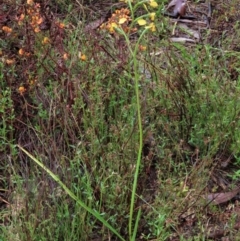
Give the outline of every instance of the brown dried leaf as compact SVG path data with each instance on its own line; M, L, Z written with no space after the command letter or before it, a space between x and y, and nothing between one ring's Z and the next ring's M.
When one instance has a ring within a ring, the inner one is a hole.
M212 193L207 195L206 199L210 202L216 205L218 205L229 201L237 195L240 191L240 187L237 187L237 188L229 192L223 193Z
M172 0L167 7L167 9L168 9L174 6L173 10L173 14L176 15L184 16L186 12L186 0Z

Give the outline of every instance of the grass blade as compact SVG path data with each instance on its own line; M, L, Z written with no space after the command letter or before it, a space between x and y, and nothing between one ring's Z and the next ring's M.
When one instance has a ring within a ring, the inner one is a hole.
M27 151L22 147L19 145L17 145L20 150L21 150L30 158L43 169L62 187L66 193L82 207L87 211L90 213L97 219L101 222L102 222L104 226L105 226L110 230L116 235L117 235L120 240L124 241L125 239L103 218L102 217L99 212L95 211L90 208L83 202L79 199L77 197L70 189L68 189L66 185L61 181L57 175L56 175L43 164Z

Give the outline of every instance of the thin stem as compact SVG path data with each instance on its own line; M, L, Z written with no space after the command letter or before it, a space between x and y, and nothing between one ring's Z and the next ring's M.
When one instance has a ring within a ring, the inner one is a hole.
M139 129L139 143L138 154L137 158L136 167L134 175L134 180L132 190L129 219L129 234L130 240L134 240L134 233L132 237L132 224L134 205L135 201L135 197L137 185L138 178L140 165L141 163L142 150L143 146L143 132L142 128L141 111L140 101L139 86L139 78L140 80L139 71L139 66L138 62L137 57L136 57L140 42L142 38L148 29L145 29L140 36L135 46L134 51L131 50L133 53L134 73L135 81L135 90L137 106L138 125ZM136 224L135 222L135 226L136 228Z

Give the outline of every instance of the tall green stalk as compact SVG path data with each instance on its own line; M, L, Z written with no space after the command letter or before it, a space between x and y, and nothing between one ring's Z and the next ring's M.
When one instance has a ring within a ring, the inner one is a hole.
M129 232L129 239L132 241L136 240L135 239L135 235L136 235L135 231L137 228L141 210L140 209L136 219L134 227L134 231L132 235L132 232L133 213L134 207L136 191L139 173L139 168L140 168L142 152L143 144L143 132L142 128L141 109L140 103L139 84L140 77L139 70L139 64L137 58L137 52L139 48L140 42L142 38L148 30L147 28L143 30L143 31L138 39L137 43L135 44L134 48L132 48L128 35L122 30L118 28L117 30L123 35L127 44L133 60L134 80L134 85L136 98L138 127L139 129L139 141L138 154L136 164L136 169L135 169L133 185L132 190L130 207L129 218L129 222L128 226ZM137 21L137 19L136 18L133 22L133 23ZM131 6L130 9L132 9Z

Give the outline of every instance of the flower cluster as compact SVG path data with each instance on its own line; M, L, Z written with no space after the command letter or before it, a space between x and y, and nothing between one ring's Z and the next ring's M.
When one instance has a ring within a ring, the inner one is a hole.
M145 28L149 29L153 32L157 31L156 30L156 27L154 23L155 18L156 14L155 12L151 12L148 8L149 5L150 9L153 8L157 8L158 6L157 2L154 0L149 0L148 2L148 6L144 4L144 8L148 11L147 18L148 16L149 20L146 20L142 17L140 17L137 21L140 26L145 26Z
M131 23L130 13L129 9L123 8L119 10L116 10L108 20L108 21L100 26L100 29L105 29L111 33L112 34L116 32L116 29L121 27L121 28L124 32L128 33L131 31L135 31L135 29L130 29L129 26L130 21Z
M24 57L28 57L32 54L31 53L26 51L22 48L20 48L18 52L19 55Z
M31 0L26 0L26 3L22 6L18 6L17 13L13 19L15 20L10 23L10 26L4 26L0 27L0 29L7 37L13 41L19 36L27 39L29 41L22 41L20 47L17 52L8 53L10 52L4 49L0 51L0 56L4 63L5 64L10 67L15 65L16 61L21 64L22 59L25 64L27 60L27 62L32 63L23 71L23 78L20 83L16 88L18 93L23 96L27 93L36 85L37 81L37 77L31 76L33 75L35 62L34 58L35 54L39 51L45 51L49 47L56 47L59 52L61 53L61 57L63 60L67 60L69 56L63 49L62 45L63 40L65 31L65 25L61 22L56 19L53 19L52 22L48 22L49 20L42 13L42 8L39 1ZM43 47L39 49L34 47L36 42L40 43ZM86 61L86 56L82 55L80 59L82 61ZM55 38L51 37L56 35L60 36L57 43ZM48 30L50 31L43 31Z
M41 16L40 9L40 4L38 3L34 3L34 1L32 0L27 0L27 10L26 8L27 19L29 19L30 24L33 30L37 33L41 31L39 26L43 23L43 17ZM25 14L22 13L17 19L19 25L22 25L23 22L26 18Z
M20 86L18 89L19 94L22 95L26 92L26 88L24 86Z
M137 28L129 27L131 22L133 21L130 16L130 10L127 8L123 8L119 10L116 10L108 20L107 22L102 24L99 29L104 29L111 33L111 34L115 34L117 29L120 28L126 33L135 32L137 31ZM152 8L157 8L158 6L157 2L154 0L149 0L144 3L140 4L138 7L142 6L148 13L145 15L136 19L136 23L137 22L139 26L145 26L145 28L149 29L153 32L157 31L156 30L156 27L154 23L156 13L151 11ZM120 0L126 2L124 3L129 3L129 0ZM144 19L146 16L150 19L148 21ZM130 4L134 4L134 0L132 0ZM136 4L138 4L137 1Z
M149 5L154 8L157 8L158 6L157 2L154 0L149 0Z

